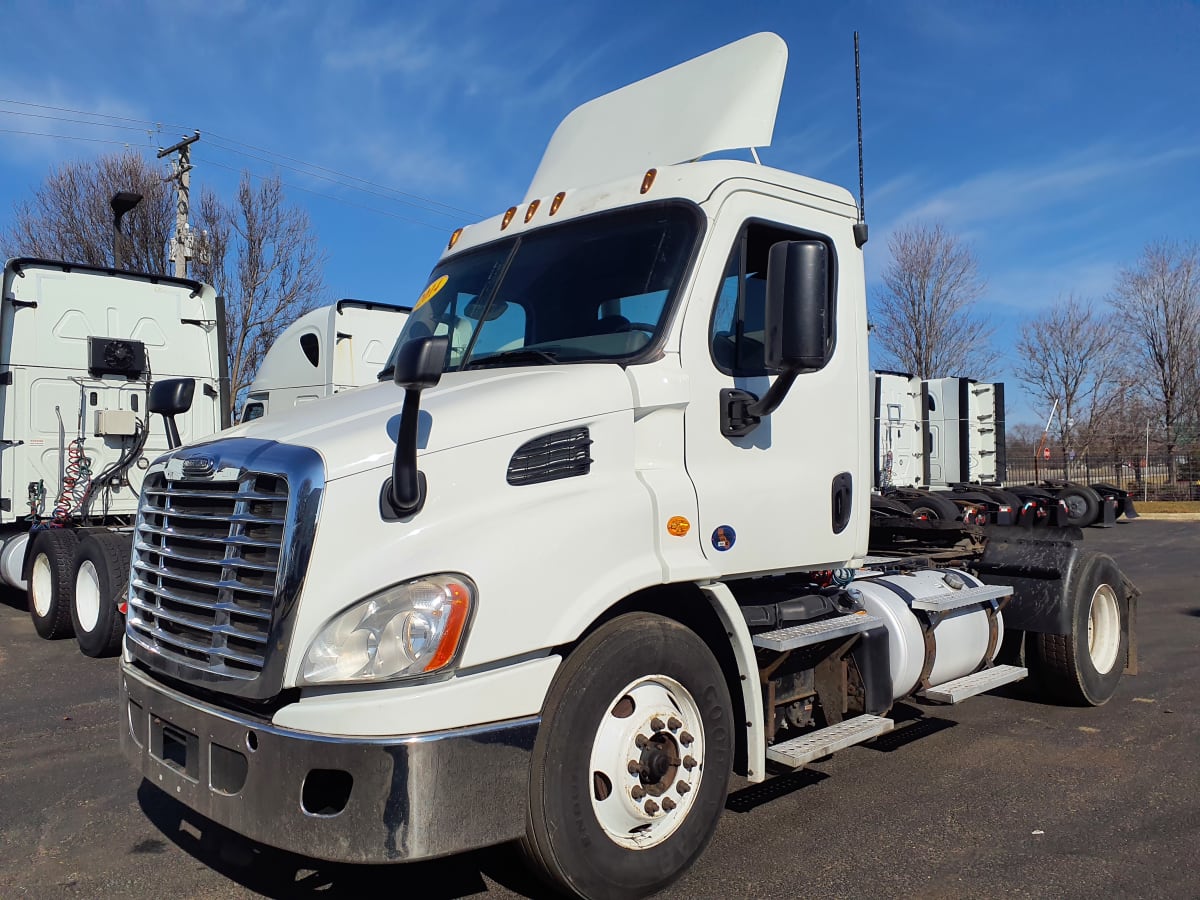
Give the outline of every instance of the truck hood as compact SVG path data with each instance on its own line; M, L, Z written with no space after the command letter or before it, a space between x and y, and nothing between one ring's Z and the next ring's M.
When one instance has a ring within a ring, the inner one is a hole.
M418 447L422 455L505 435L598 416L632 408L632 391L623 369L615 364L584 364L512 369L480 369L445 374L438 386L422 392ZM218 438L245 437L311 447L324 457L328 481L392 463L404 391L388 381L339 393L332 397L303 404L288 410L269 411L267 416L223 431Z

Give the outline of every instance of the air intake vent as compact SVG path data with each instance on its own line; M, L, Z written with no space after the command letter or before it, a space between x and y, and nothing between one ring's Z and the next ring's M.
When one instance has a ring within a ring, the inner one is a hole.
M514 454L508 467L507 482L513 485L527 485L589 474L592 461L589 452L592 441L587 427L555 432L526 442Z

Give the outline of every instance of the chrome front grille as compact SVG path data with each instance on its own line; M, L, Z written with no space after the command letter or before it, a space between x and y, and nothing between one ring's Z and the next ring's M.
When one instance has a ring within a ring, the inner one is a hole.
M218 679L255 680L264 668L275 612L281 557L285 553L289 499L287 478L279 475L245 472L235 480L170 480L162 470L148 474L144 484L132 563L127 632L129 639L155 656Z

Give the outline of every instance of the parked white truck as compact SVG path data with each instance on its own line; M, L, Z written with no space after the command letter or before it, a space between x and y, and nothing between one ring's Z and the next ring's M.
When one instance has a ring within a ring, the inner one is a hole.
M383 369L410 310L406 307L343 298L333 304L313 310L301 316L279 335L263 359L243 405L240 418L242 422L252 421L270 412L290 408L355 387L374 383Z
M867 235L852 196L840 188L750 162L697 159L718 150L769 145L787 56L781 38L760 33L583 105L558 126L522 203L455 233L409 318L390 367L394 380L283 411L167 455L150 466L137 525L121 681L122 745L145 779L209 818L263 842L327 860L409 862L519 838L534 868L562 890L586 897L640 897L669 885L703 852L723 808L732 771L755 781L891 730L889 710L902 697L949 703L1024 677L1035 664L1044 690L1072 703L1101 704L1112 696L1128 659L1134 590L1112 562L1058 533L991 535L965 528L950 551L905 555L933 525L911 520L888 554L871 553L872 426L862 245Z
M223 305L212 288L195 281L23 257L9 260L4 267L0 334L0 576L8 586L27 591L31 616L40 635L49 638L75 635L83 651L92 655L117 651L124 623L112 600L123 596L128 577L131 531L147 464L170 447L161 425L152 425L147 405L153 382L180 376L190 377L196 393L189 413L178 421L182 439L191 442L210 435L227 422Z

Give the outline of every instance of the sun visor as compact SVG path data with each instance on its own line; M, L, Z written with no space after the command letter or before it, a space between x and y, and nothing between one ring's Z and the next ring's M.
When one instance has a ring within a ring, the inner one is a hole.
M564 190L610 181L655 167L689 161L717 151L768 146L771 142L787 60L787 45L778 35L764 31L747 37L576 107L558 126L547 147L526 196L526 201Z

